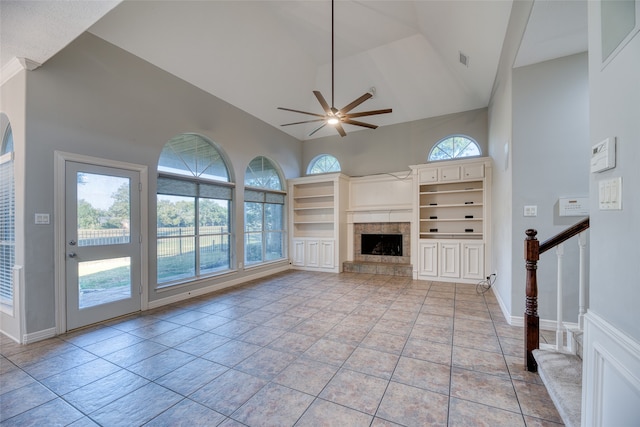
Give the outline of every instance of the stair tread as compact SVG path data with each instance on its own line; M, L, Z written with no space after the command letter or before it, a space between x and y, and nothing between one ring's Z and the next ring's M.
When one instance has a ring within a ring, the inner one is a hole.
M582 362L580 358L574 355L545 350L534 350L533 354L538 364L538 372L547 389L549 394L566 426L571 427L580 427L581 419L582 385Z

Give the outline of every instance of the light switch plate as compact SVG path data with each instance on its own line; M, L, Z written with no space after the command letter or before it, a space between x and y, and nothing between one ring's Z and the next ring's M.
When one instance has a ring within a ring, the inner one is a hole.
M523 216L528 217L536 217L537 215L537 205L526 205L528 206L524 206L524 209Z
M599 181L599 210L622 210L622 177L616 177L610 179Z
M35 213L35 218L34 220L35 224L42 225L48 225L50 222L50 217L48 213Z

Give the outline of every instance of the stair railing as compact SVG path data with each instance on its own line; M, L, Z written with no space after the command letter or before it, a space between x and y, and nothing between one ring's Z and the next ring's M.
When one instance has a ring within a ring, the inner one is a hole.
M533 229L526 230L525 248L526 276L526 296L524 320L525 346L525 363L529 372L537 372L537 364L533 356L533 350L540 348L539 337L539 319L537 310L538 302L537 273L537 264L540 255L550 249L555 247L558 261L557 286L557 310L556 349L563 349L563 311L562 306L563 284L562 275L564 251L563 242L579 234L578 242L580 250L579 273L579 306L578 323L581 329L586 308L586 276L585 272L586 260L586 231L589 227L589 217L582 221L540 244L536 237L537 231Z

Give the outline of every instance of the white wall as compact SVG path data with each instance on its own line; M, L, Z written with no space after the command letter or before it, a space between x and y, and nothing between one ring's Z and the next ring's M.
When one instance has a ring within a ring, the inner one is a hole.
M588 175L590 156L589 150L585 148L589 129L588 114L589 101L587 54L583 53L514 69L513 73L512 216L512 250L514 254L512 278L512 316L521 317L525 307L525 264L523 253L525 230L534 229L538 231L538 240L542 242L585 218L583 217L559 217L558 201L559 197L589 197ZM538 294L538 311L540 319L556 320L557 259L554 248L540 256L537 272ZM564 243L564 306L564 321L578 323L578 287L579 249L577 237ZM537 217L523 217L524 205L537 205Z
M492 192L492 264L497 273L493 289L505 315L508 319L512 313L512 264L514 257L521 256L522 252L512 253L512 176L514 172L511 159L512 143L512 68L534 1L518 1L513 3L510 19L506 34L489 108L489 139L488 144L489 154L494 160Z
M640 32L603 68L601 52L601 2L588 2L589 35L590 138L584 143L586 151L594 144L608 137L617 137L616 168L600 173L590 174L591 242L590 296L588 313L585 319L583 410L582 426L625 426L638 425L640 416L640 325L638 311L640 296L640 250L638 244L640 233L638 214L640 210L640 194L637 189L640 178L640 77ZM597 204L599 180L622 176L622 211L600 211Z

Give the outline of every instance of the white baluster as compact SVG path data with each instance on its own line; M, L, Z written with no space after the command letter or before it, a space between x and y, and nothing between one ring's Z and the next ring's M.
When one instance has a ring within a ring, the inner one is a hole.
M578 245L579 243L579 308L578 319L579 329L583 331L584 323L584 316L586 312L586 275L585 271L586 267L586 231L584 231L579 234Z
M563 333L563 282L562 277L564 250L564 244L560 243L556 248L557 262L557 317L556 340L556 350L562 350L564 342Z

